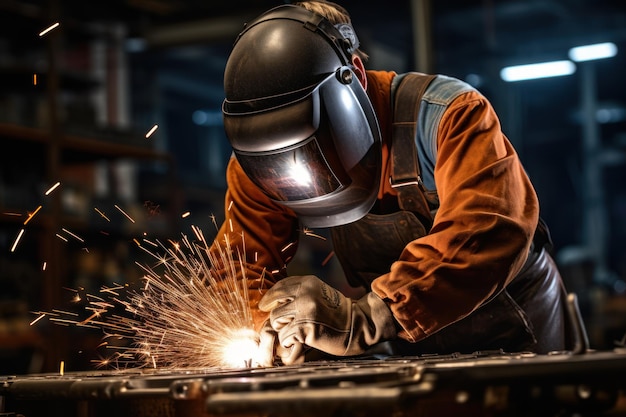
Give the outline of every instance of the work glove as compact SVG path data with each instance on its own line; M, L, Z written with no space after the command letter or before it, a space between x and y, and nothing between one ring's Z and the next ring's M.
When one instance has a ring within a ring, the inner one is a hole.
M310 347L334 356L350 356L362 354L372 345L396 337L395 321L389 308L383 300L375 294L370 292L358 300L352 300L314 276L292 276L279 281L263 296L258 305L260 310L269 312L268 322L261 332L262 348L267 349L268 344L275 343L275 354L280 357L283 363L288 365L304 361L304 352ZM278 340L273 339L272 331L276 332Z

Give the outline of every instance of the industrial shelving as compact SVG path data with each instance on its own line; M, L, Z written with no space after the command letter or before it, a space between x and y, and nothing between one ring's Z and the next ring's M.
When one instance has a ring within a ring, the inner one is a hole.
M0 47L5 49L0 64L0 143L3 148L0 156L0 284L5 288L0 297L0 362L4 364L0 373L43 372L58 369L60 360L75 368L85 367L89 360L88 355L81 356L83 350L92 348L97 343L87 330L80 332L44 323L30 324L36 311L49 311L62 308L68 303L68 289L78 285L98 286L108 279L135 279L128 266L135 263L133 251L137 237L151 234L168 237L177 232L178 198L175 161L169 153L160 151L142 133L115 123L116 101L107 98L122 94L111 80L118 76L116 66L105 67L112 77L94 77L86 63L92 56L91 45L98 41L109 55L121 46L106 30L93 31L91 23L71 20L71 10L60 11L61 2L51 1L46 7L26 1L3 3L2 18L14 22L0 28ZM95 92L105 97L108 123L96 123L95 109L88 105ZM36 32L59 20L62 26L44 36L38 37ZM57 182L59 187L46 195Z

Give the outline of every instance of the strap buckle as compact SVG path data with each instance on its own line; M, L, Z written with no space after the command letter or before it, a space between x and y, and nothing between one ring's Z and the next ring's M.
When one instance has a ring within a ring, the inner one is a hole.
M398 188L407 186L416 185L422 189L423 189L423 183L421 178L422 177L418 175L417 177L407 178L405 179L395 180L391 177L389 177L389 181L392 188Z

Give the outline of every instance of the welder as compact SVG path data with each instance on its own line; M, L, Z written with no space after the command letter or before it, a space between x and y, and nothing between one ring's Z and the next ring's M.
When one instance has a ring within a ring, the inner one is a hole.
M274 7L246 24L236 40L225 67L223 112L225 131L234 151L226 171L225 219L214 244L227 237L245 253L250 302L261 339L262 365L298 364L315 352L335 357L359 356L382 350L394 356L495 350L545 353L568 349L572 339L566 323L565 304L566 293L556 265L548 251L549 233L541 218L538 197L490 102L477 90L461 80L442 75L366 70L367 55L362 49L347 10L327 1L307 1ZM297 251L299 232L305 228L328 228L335 253L350 284L367 289L360 299L351 299L316 275L290 276L287 267Z

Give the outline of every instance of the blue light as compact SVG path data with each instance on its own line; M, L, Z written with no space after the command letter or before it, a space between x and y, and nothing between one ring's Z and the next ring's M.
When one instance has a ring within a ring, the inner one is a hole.
M610 58L617 54L617 46L611 42L601 43L576 47L569 49L569 58L577 62L601 59Z
M511 82L526 80L560 76L571 75L576 71L576 67L574 63L568 60L563 60L559 61L555 61L506 67L501 70L500 75L504 81Z

